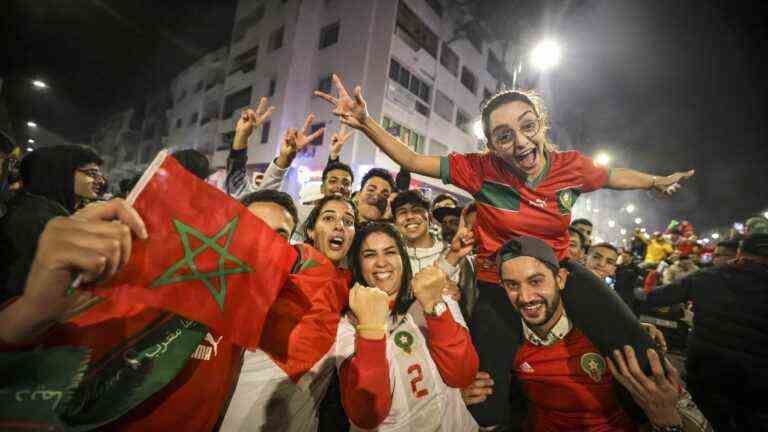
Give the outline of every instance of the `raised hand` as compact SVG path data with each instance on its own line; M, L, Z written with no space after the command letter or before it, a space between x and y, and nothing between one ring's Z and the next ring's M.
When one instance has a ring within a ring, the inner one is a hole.
M309 113L301 132L293 128L289 128L283 137L278 157L276 163L281 168L287 168L291 164L297 153L301 151L310 143L321 135L325 130L324 126L311 134L311 127L314 117L314 113Z
M426 267L413 277L412 284L411 283L414 296L422 306L425 312L432 313L434 306L443 300L443 291L446 287L448 280L444 272L436 267Z
M657 426L665 426L682 425L682 420L677 409L677 402L680 398L681 390L681 381L677 371L667 359L665 366L668 373L665 374L659 356L654 350L650 349L646 352L652 372L652 376L648 378L641 370L633 349L625 345L623 354L615 349L612 359L608 357L608 366L615 379L629 391L635 401L643 410L653 424Z
M485 401L488 395L493 394L493 385L494 383L489 374L485 372L479 371L476 375L474 382L468 387L461 390L462 399L467 406L476 404Z
M350 291L349 298L349 306L356 318L358 323L358 330L363 337L375 339L379 339L386 335L386 327L387 317L389 313L389 297L385 292L377 288L365 287L357 282Z
M668 176L656 178L653 187L654 189L663 194L669 196L673 194L681 188L681 182L694 176L696 170L690 170L685 172L678 172Z
M451 265L456 266L461 259L472 252L475 243L474 232L464 224L460 223L460 227L456 234L452 240L449 251L446 257L446 259Z
M344 145L348 140L351 136L352 132L348 130L346 124L342 123L338 131L333 134L331 138L330 154L330 158L336 160L338 159Z
M362 91L360 86L355 87L354 92L354 99L348 92L337 75L333 74L332 79L334 84L338 91L338 98L320 91L315 91L314 95L325 100L334 106L333 114L341 118L342 123L346 124L355 129L361 129L365 126L365 122L368 118L367 106L362 96Z
M235 131L235 137L233 141L233 149L239 150L247 147L247 142L254 129L261 125L275 110L274 106L267 107L268 101L267 97L262 97L259 102L255 111L251 109L246 109L242 111L241 115L236 124Z

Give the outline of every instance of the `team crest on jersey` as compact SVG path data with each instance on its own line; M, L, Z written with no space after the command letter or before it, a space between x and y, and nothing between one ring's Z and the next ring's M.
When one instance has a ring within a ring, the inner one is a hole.
M411 347L414 343L414 339L413 335L406 331L400 331L395 334L394 339L395 344L400 348L407 354L411 354Z
M596 382L600 382L606 369L606 363L603 357L596 353L587 353L582 355L580 361L580 366L585 373Z
M580 193L580 190L569 189L565 189L557 192L557 202L559 211L563 214L568 214L575 203Z

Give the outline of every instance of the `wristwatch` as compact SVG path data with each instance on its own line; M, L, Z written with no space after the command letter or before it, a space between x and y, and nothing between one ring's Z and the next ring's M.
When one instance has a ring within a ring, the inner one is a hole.
M431 313L426 311L425 312L426 315L433 317L438 317L444 313L447 309L447 305L444 301L440 301L433 306L433 309Z

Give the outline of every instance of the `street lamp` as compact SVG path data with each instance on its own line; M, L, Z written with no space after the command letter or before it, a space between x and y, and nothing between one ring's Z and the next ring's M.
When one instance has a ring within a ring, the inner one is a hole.
M642 219L638 217L639 218L635 218L635 220L634 220L637 225L641 224L642 223Z
M534 47L530 56L532 65L537 69L543 71L548 70L558 65L560 61L562 52L558 43L552 40L544 40Z
M616 224L617 223L613 220L609 220L608 222L608 226L611 228L614 228Z
M622 236L627 234L627 230L623 228L620 231L620 232Z
M32 83L33 86L38 89L46 89L49 87L48 86L44 81L40 80L33 80Z
M633 203L632 205L631 203L627 205L626 208L627 213L633 213L635 211L635 207Z
M607 155L609 154L603 152L598 154L595 159L595 162L600 165L606 166L610 163L611 159L610 155Z
M720 237L719 233L713 233L711 236L711 238L716 240L720 238Z
M35 142L35 140L30 138L29 140L28 138L27 142L30 144L34 144Z
M763 215L767 220L768 218L768 211L767 211L763 213Z
M32 128L36 128L37 126L37 124L36 123L32 121L29 121L25 124L29 127Z

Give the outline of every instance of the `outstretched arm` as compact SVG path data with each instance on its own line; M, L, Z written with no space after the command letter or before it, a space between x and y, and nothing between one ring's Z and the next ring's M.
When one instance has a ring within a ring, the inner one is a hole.
M397 138L388 133L381 125L368 115L366 103L362 96L362 90L358 85L354 90L354 99L346 90L338 76L334 74L333 81L339 93L338 98L316 90L315 95L325 100L334 106L333 114L341 118L343 123L363 132L370 140L400 166L405 167L408 171L435 178L440 178L440 158L436 156L428 156L417 153Z
M254 130L265 121L273 112L275 108L273 106L267 107L268 101L267 97L262 97L255 111L251 109L244 109L236 124L235 135L228 159L227 168L227 173L225 183L225 190L229 195L237 198L253 190L253 186L249 182L246 176L247 153L248 141Z
M666 195L670 195L677 191L680 187L680 182L689 179L696 173L693 169L685 172L678 172L668 176L656 176L625 168L614 168L611 172L606 188L620 190L642 189L647 190L654 189Z

